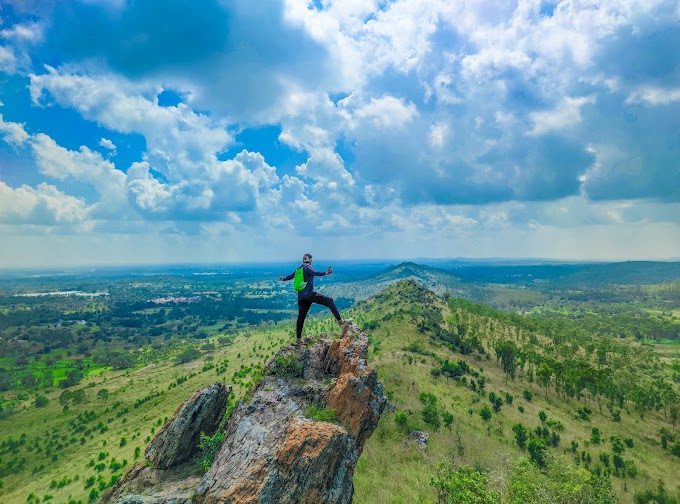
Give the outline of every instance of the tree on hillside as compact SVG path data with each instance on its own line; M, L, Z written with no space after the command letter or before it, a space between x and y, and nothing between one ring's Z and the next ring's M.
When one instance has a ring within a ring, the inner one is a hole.
M545 388L546 400L548 399L548 388L551 383L551 379L553 374L553 370L547 363L542 363L538 368L536 372L536 376L539 384Z
M486 405L480 410L479 414L483 421L488 421L491 419L492 415L491 409Z
M506 375L506 385L509 377L514 380L519 351L515 343L509 340L505 340L498 343L495 348L496 358L500 361L502 368Z
M515 434L515 439L517 444L520 449L525 449L528 436L528 432L526 428L520 423L513 425L512 429Z
M49 370L48 370L43 373L42 378L42 386L45 388L50 388L53 386L54 382L54 375L53 371Z

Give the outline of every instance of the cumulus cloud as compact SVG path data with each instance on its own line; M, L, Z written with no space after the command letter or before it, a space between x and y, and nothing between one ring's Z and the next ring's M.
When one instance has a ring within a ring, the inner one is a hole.
M594 96L576 98L566 97L561 101L555 109L547 111L538 111L530 113L530 117L533 123L533 127L529 134L532 135L538 135L550 132L558 132L582 122L581 109L584 105L595 103L596 99Z
M154 222L168 233L203 233L213 235L275 229L314 234L442 233L451 238L498 231L623 225L668 219L680 199L680 144L677 140L680 100L678 74L680 35L676 2L498 2L423 0L310 2L306 0L210 1L197 6L185 0L170 0L160 12L149 4L119 0L86 0L66 9L32 4L30 16L9 20L0 29L0 71L20 73L31 61L51 63L31 70L29 88L33 105L43 107L44 116L72 108L96 131L76 151L59 145L47 131L30 136L23 127L41 131L29 122L0 122L0 136L13 147L28 144L41 177L86 201L92 219ZM247 143L235 147L250 130L275 131L276 147ZM143 139L137 153L128 146L132 137ZM181 99L167 100L169 88Z
M633 91L626 100L626 104L637 103L646 103L654 106L665 105L680 101L680 88L670 89L664 89L656 87L646 87L644 88Z
M12 122L5 122L1 113L0 115L0 137L7 142L15 146L19 146L28 140L29 136L24 129L23 124Z
M116 145L110 140L105 138L101 138L98 145L110 151L114 151L111 153L115 154L116 149Z
M69 178L88 184L96 190L99 195L105 196L119 193L124 186L125 174L119 170L109 161L104 159L99 153L95 152L83 145L78 151L71 151L59 145L51 138L45 134L39 133L32 140L31 144L37 165L41 173L49 177L61 180Z
M216 154L226 148L233 139L220 122L215 122L205 115L197 114L182 102L175 107L162 107L157 104L157 97L161 90L159 86L146 83L137 83L112 75L87 76L47 67L47 73L31 75L31 95L35 104L41 104L48 96L62 106L75 108L87 119L98 122L113 131L142 134L146 138L148 160L154 169L172 177L179 178L183 176L200 174L207 166L215 162Z
M37 44L43 40L44 32L44 27L42 23L34 22L29 22L31 23L16 24L8 28L0 30L0 38L8 40L18 45L31 44Z
M0 223L7 224L29 224L45 226L73 224L87 220L89 208L84 200L69 196L59 190L54 186L42 183L35 188L24 185L17 188L12 188L0 181Z

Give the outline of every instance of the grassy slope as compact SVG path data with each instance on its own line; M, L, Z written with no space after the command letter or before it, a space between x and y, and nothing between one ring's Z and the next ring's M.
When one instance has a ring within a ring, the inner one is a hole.
M553 389L548 394L535 383L517 380L505 382L505 376L494 358L488 360L479 356L463 356L430 341L429 336L420 334L409 315L399 315L387 321L380 322L371 335L379 350L374 346L369 358L397 411L414 412L410 419L430 434L428 449L423 451L414 445L403 446L404 435L397 430L394 420L395 413L386 410L375 433L368 441L355 473L355 502L362 504L389 502L433 502L437 498L429 483L430 476L442 460L450 459L457 463L480 464L490 469L490 485L504 494L512 460L526 453L516 447L511 426L519 422L532 429L540 424L537 412L544 410L550 419L558 420L565 426L558 448L549 448L549 453L565 464L574 464L574 456L569 448L573 439L579 443L578 451L586 450L592 457L592 467L599 463L599 452L611 452L610 435L634 439L635 447L624 452L624 458L634 460L640 474L634 479L612 478L613 487L622 502L632 502L634 492L647 488L656 488L658 479L664 481L667 489L673 494L679 491L677 480L678 459L661 450L656 433L662 426L670 427L661 414L647 413L643 421L637 414L622 413L622 423L612 422L604 409L605 416L600 415L596 405L588 402L593 411L591 422L576 420L573 413L581 403L557 397ZM429 371L438 365L432 357L413 354L402 349L416 340L426 349L453 362L462 359L487 378L486 392L510 392L514 397L513 405L507 405L486 424L479 418L478 411L489 402L459 382L442 377L434 378ZM418 399L420 392L430 392L438 397L441 410L447 410L455 416L452 433L443 427L434 433L420 418L421 405ZM361 322L380 319L391 310L419 307L410 300L401 300L390 307L370 301L356 308L354 316ZM607 441L597 446L589 443L592 427L598 427ZM458 455L456 429L459 433L464 450L463 456ZM521 396L524 389L533 392L533 402L528 402ZM427 303L438 303L438 308L446 315L448 308L442 303L430 299ZM390 289L399 299L399 288ZM524 406L524 413L520 413L518 406Z
M665 423L659 414L648 414L643 421L636 415L622 414L621 425L599 415L594 406L592 423L573 420L576 401L565 402L550 391L547 399L538 385L511 381L506 385L503 373L495 360L455 354L446 348L431 343L429 337L419 333L409 315L397 315L368 331L374 341L369 358L397 411L412 411L411 420L431 432L428 450L403 445L404 435L396 430L393 412L385 412L375 433L367 443L355 473L355 503L433 502L436 496L428 481L440 461L451 458L457 463L479 463L491 469L490 482L503 492L512 460L523 454L514 444L511 426L519 421L531 429L539 424L538 411L542 410L566 426L559 448L549 450L552 455L565 457L565 463L573 463L568 448L572 439L578 441L581 451L594 425L601 429L604 439L611 435L634 438L636 447L625 451L625 459L634 459L641 473L634 480L613 478L613 483L623 502L630 502L636 490L654 486L660 477L671 492L676 492L675 473L679 462L659 449L655 433ZM242 396L246 389L231 378L240 366L266 362L281 345L290 342L292 335L290 323L275 327L254 332L249 337L239 336L231 347L218 347L213 356L216 364L227 358L229 363L226 373L200 372L205 359L180 366L167 362L128 371L106 371L99 376L89 376L78 388L85 388L89 402L63 413L58 401L59 388L49 393L50 403L45 409L35 409L25 400L27 408L0 422L0 441L26 433L29 445L38 436L55 433L66 446L60 450L56 462L22 448L21 455L28 459L27 469L19 475L3 477L2 503L24 503L28 494L53 496L52 502L68 502L69 497L86 502L90 489L84 489L84 480L94 475L109 481L113 472L108 469L109 461L128 459L128 465L116 473L124 473L134 461L134 448L140 447L142 454L153 429L194 391L218 379L233 384L236 398ZM432 357L414 354L401 349L415 341L420 342L425 349L452 361L463 359L487 378L486 391L509 392L516 397L512 406L505 405L486 427L477 412L488 402L458 382L432 377L430 370L437 365ZM421 405L418 399L420 392L431 392L439 398L441 408L453 413L456 418L451 433L443 427L436 433L420 422ZM372 300L353 309L351 314L360 324L381 319L388 313L417 306L416 300L396 297L390 302ZM67 424L80 413L92 410L99 416L91 425L101 421L109 427L104 435L97 431L81 445L79 441L72 445L65 443L72 435ZM324 314L324 319L308 321L306 334L337 331L334 321ZM102 451L107 452L107 469L100 474L87 464ZM608 441L599 447L587 447L595 464L601 451L612 452ZM76 477L80 479L58 489L49 489L50 481ZM426 305L438 307L446 317L449 308L432 296L427 296ZM136 409L133 403L155 392L164 392ZM197 375L169 390L168 384L193 372ZM106 402L97 399L96 392L105 387L112 393ZM521 396L526 388L534 393L534 401L528 404ZM465 454L458 455L456 430L460 435ZM33 475L32 470L41 464L46 467ZM126 447L118 447L123 436L127 439ZM120 417L116 414L125 408L130 412ZM121 405L113 412L112 405L119 401ZM526 409L523 414L517 410L520 405Z
M0 501L4 504L25 503L29 494L33 493L42 501L47 494L52 496L51 502L65 503L71 500L86 502L92 487L85 489L85 480L91 476L110 482L112 474L124 474L133 463L142 460L148 440L159 427L159 422L172 415L179 405L195 391L218 380L234 386L232 397L239 398L247 391L246 384L252 380L252 374L234 381L233 374L243 366L266 363L282 345L289 344L293 336L291 324L287 323L237 337L231 346L218 347L212 354L213 360L200 359L183 365L166 362L153 364L129 371L106 371L96 376L89 376L76 388L85 390L88 403L72 407L64 414L58 399L63 390L56 388L45 394L51 400L46 408L35 409L31 399L22 402L16 414L0 421L0 442L12 438L17 441L24 432L28 443L20 449L19 457L27 458L26 468L22 473L1 478ZM73 433L68 422L86 411L93 411L98 418L86 424L88 429L101 421L109 428L103 435L97 430L85 437L84 445L79 442L84 433ZM306 334L337 330L334 320L326 319L308 320L305 330ZM45 440L50 437L65 446L54 450L58 457L54 462L44 454ZM224 359L230 360L226 372L216 375L216 369L201 372L205 363L219 364ZM106 470L99 472L87 465L92 458L98 464L100 451L108 454L104 460ZM60 481L63 477L74 481L60 489L50 489L51 480ZM110 461L115 458L118 462L129 461L126 466L115 472L109 469ZM41 439L42 453L27 450L39 435ZM105 387L111 393L107 401L99 400L96 393ZM135 402L156 393L161 394L135 408ZM169 389L169 385L184 376L188 377L187 381ZM134 453L138 446L142 455L135 461ZM199 347L208 342L217 340L202 340L196 343ZM126 437L127 445L120 447L122 437ZM5 461L11 460L12 455L4 455ZM118 416L127 407L128 413ZM73 437L77 440L72 444L68 441ZM42 464L44 469L34 472ZM118 402L119 406L114 410L113 405Z

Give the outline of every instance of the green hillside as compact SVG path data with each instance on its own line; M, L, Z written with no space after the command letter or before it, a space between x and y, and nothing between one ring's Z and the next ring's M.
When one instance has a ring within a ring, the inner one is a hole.
M526 315L500 311L457 297L460 288L491 292L486 285L465 285L448 273L406 262L374 278L342 288L381 289L342 314L357 321L371 339L369 362L377 371L394 409L386 409L355 470L355 503L435 502L456 485L460 496L478 489L466 502L608 502L609 491L622 502L674 502L680 492L675 474L680 466L680 435L677 431L680 371L675 312L634 312L545 309ZM0 396L0 500L3 504L48 502L65 503L92 502L136 462L143 460L144 449L158 428L192 392L218 380L235 386L231 406L258 381L262 367L280 347L294 340L292 322L234 326L221 312L231 308L206 303L160 310L143 305L113 306L115 315L84 325L38 328L18 324L7 328L0 368L13 377ZM307 335L339 332L334 320L324 311L321 318L311 318L304 327ZM426 450L403 440L416 429L430 433ZM25 311L50 321L61 305L40 305ZM76 320L87 315L73 299L57 303L74 304ZM59 346L57 336L70 343Z
M144 450L158 428L195 391L217 381L233 385L230 408L256 383L264 366L282 346L290 344L294 337L290 323L243 332L231 337L220 336L199 340L186 340L149 364L125 370L105 369L88 375L75 387L67 389L49 388L35 394L11 391L3 393L4 412L0 407L0 500L3 504L49 502L60 503L95 502L99 495L137 462L144 460ZM309 320L306 329L311 335L337 328L337 324L328 320ZM44 397L45 403L39 406L35 403L38 397Z
M680 435L675 434L679 415L677 387L670 378L671 371L652 351L636 342L592 335L565 321L533 320L497 311L455 297L446 302L412 281L398 283L353 309L355 319L368 330L373 344L369 358L396 409L384 413L379 426L367 445L355 473L355 502L436 502L438 494L430 479L438 474L450 483L464 481L471 489L481 478L489 502L606 502L608 484L620 502L633 502L636 492L640 502L658 502L643 499L647 489L659 498L659 481L667 495L678 497L677 471L680 466ZM426 430L430 436L425 451L415 443L403 444L409 431ZM516 431L525 433L524 449L518 447ZM439 465L446 462L452 463L447 471L437 473ZM483 500L455 500L451 502L487 502ZM554 481L558 488L551 490L548 481ZM473 468L466 476L464 466Z

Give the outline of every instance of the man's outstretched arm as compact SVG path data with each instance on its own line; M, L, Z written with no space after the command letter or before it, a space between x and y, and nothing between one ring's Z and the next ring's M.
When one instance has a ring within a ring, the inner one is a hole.
M295 272L292 273L285 277L283 275L279 274L279 280L282 281L288 281L293 279L295 275Z
M317 271L310 267L309 269L311 273L315 276L324 276L332 274L333 270L332 270L331 266L329 266L327 271Z

